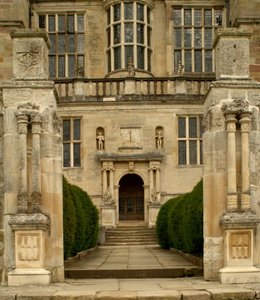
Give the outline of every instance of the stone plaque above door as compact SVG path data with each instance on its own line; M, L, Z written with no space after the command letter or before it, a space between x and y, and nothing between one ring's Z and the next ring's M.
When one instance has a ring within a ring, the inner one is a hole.
M141 148L141 129L136 127L123 127L125 128L120 128L119 144L119 148Z

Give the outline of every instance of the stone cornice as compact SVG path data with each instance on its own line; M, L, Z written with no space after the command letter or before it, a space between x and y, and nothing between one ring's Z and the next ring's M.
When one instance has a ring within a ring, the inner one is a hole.
M98 157L100 161L162 161L163 157L164 159L164 155L163 153L158 151L159 152L151 152L139 154L127 154L107 153L97 153L97 157Z

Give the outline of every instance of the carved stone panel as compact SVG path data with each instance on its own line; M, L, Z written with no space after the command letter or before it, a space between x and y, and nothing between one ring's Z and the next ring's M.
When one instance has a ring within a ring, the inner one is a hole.
M120 128L120 134L119 147L122 148L141 148L141 130L140 128L136 128L130 127L128 128Z

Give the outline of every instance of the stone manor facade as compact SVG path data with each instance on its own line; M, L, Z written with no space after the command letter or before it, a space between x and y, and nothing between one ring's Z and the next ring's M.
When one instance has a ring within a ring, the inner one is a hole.
M260 142L259 112L260 94L260 2L256 0L135 0L131 1L109 0L64 0L0 0L0 222L0 267L3 281L11 285L20 285L29 283L44 284L63 281L62 174L71 182L87 191L100 212L100 226L115 227L121 222L144 222L150 227L155 226L157 215L161 205L170 198L189 192L200 179L204 176L204 275L206 279L224 282L260 282L260 234L259 230L260 168L259 164Z

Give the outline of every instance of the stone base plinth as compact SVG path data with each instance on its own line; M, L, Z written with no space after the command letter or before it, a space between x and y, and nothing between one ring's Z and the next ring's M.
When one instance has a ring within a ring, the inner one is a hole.
M247 266L249 267L243 266L245 267L226 267L222 269L219 270L219 281L222 283L255 283L260 282L260 269L252 266Z
M47 270L43 269L16 269L8 273L8 285L11 286L34 285L49 285L51 282L51 272Z
M102 206L101 209L101 220L102 224L101 225L108 228L112 228L116 227L116 207L114 206Z
M149 208L149 213L148 226L150 227L154 227L156 226L156 222L159 211L161 207L161 205L157 204L159 205L154 204L156 205L150 205Z

